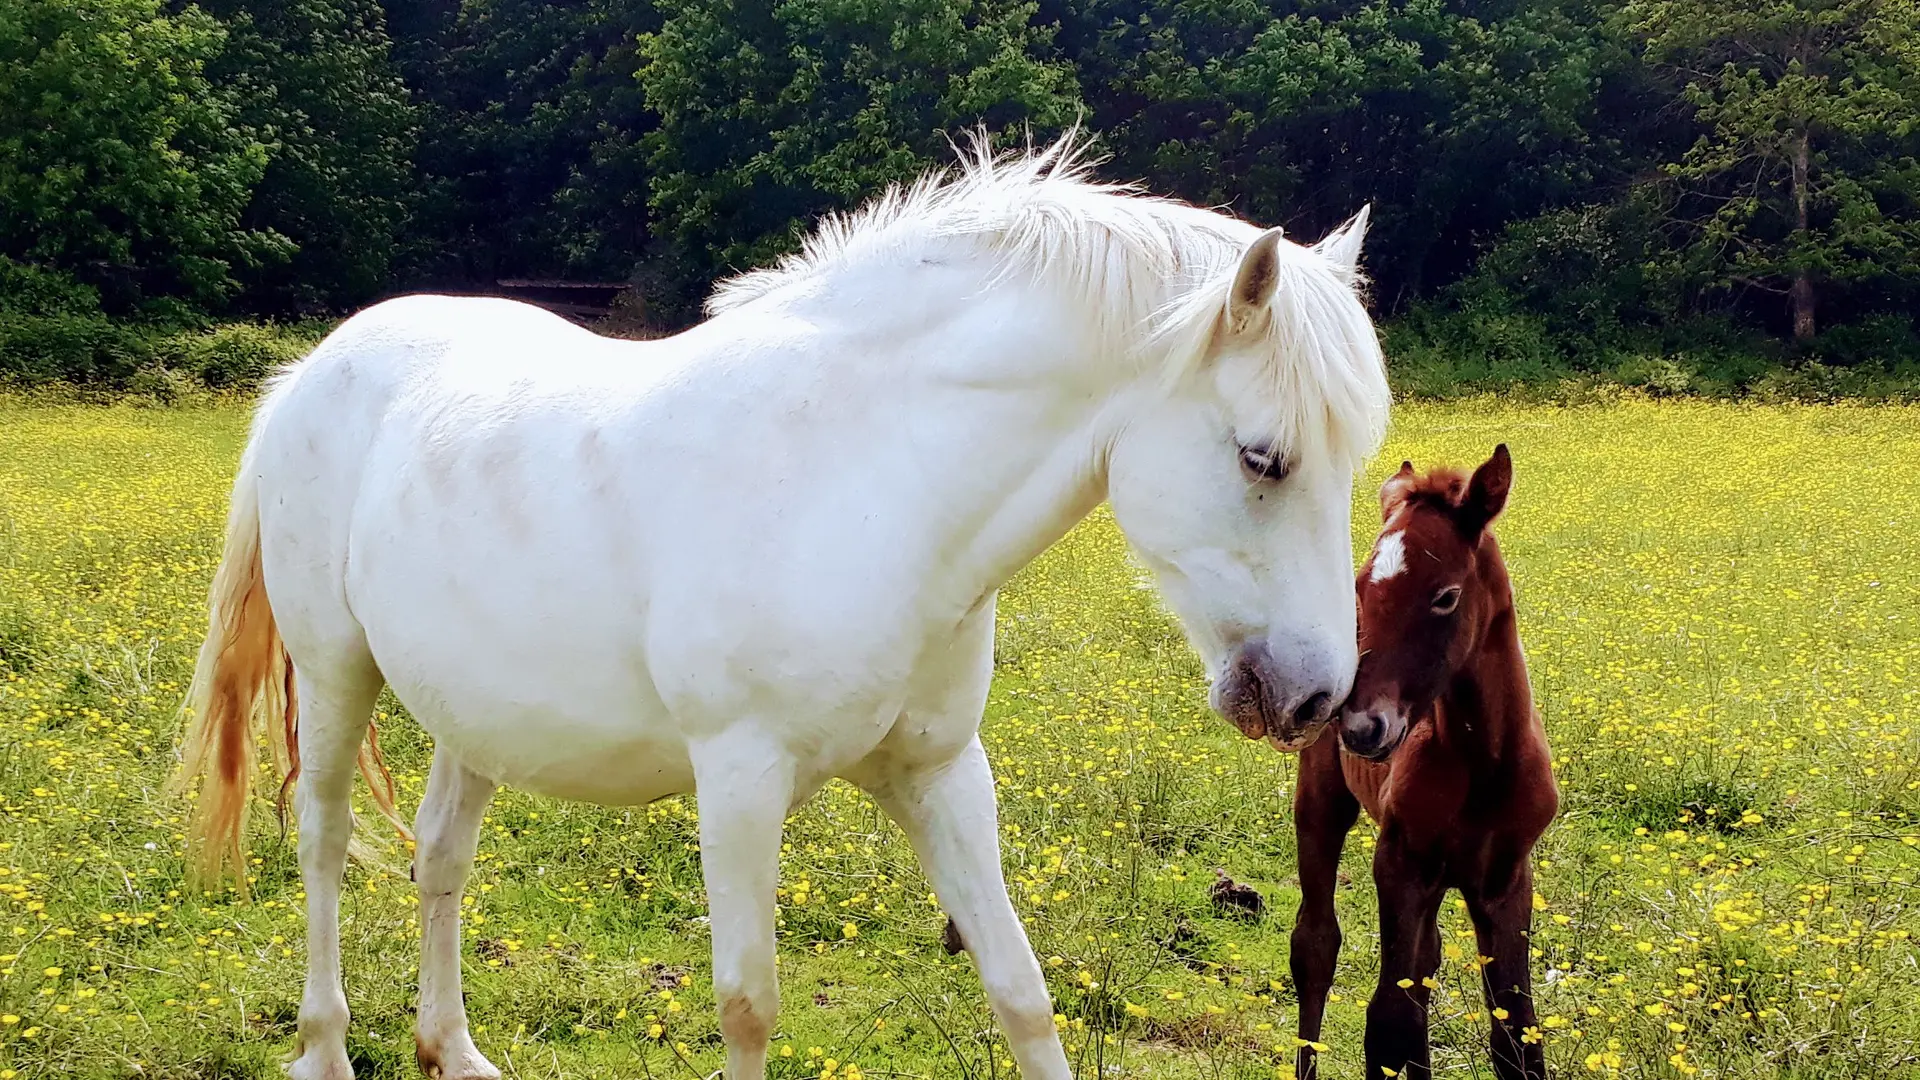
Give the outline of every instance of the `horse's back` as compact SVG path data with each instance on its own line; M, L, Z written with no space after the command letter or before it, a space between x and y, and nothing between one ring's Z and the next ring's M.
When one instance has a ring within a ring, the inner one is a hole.
M381 301L342 323L300 367L288 392L336 407L357 398L373 401L427 385L464 386L476 393L497 385L554 387L624 368L627 376L641 371L622 353L633 345L604 338L534 305L502 298L414 295Z
M263 486L262 527L266 548L309 547L319 534L331 538L327 549L335 566L344 564L345 550L339 547L381 441L399 430L416 427L453 402L512 395L518 377L538 366L542 380L554 380L556 367L584 368L583 355L603 365L604 340L532 305L496 298L423 295L397 298L371 306L342 323L309 356L277 377L259 409L246 463Z

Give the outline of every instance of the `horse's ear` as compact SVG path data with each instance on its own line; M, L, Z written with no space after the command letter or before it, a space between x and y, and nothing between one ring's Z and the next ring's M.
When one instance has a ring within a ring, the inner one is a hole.
M1234 279L1226 306L1227 331L1231 334L1237 335L1252 329L1269 316L1269 308L1278 280L1278 246L1284 232L1276 227L1262 234L1252 242L1244 253Z
M1358 278L1358 268L1361 251L1370 216L1370 205L1364 205L1353 217L1317 244L1314 249L1351 282Z
M1411 461L1403 461L1401 469L1384 483L1380 491L1382 522L1389 520L1405 501L1414 486L1415 475Z
M1497 446L1489 460L1481 465L1473 474L1459 508L1458 520L1462 531L1477 536L1497 518L1507 503L1512 481L1512 461L1507 447L1504 443Z

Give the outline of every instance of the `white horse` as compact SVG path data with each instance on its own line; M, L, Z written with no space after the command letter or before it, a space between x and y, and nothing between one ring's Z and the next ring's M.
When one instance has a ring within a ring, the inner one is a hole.
M1092 182L1067 144L1002 158L977 145L958 166L823 225L799 255L720 285L705 323L665 341L608 341L531 306L495 299L410 296L366 309L272 383L242 458L196 680L182 780L202 779L190 835L199 881L240 860L258 725L279 736L282 772L296 771L300 863L307 896L308 962L293 1077L350 1078L337 925L354 771L383 682L433 736L436 751L415 831L423 939L416 1041L421 1067L445 1080L499 1076L470 1039L460 986L460 900L484 810L497 786L616 806L695 791L712 932L713 980L731 1080L759 1080L776 1014L775 898L783 817L836 775L864 788L903 828L968 949L1024 1076L1067 1078L1047 988L1003 883L992 776L977 733L991 674L995 590L1105 498L1211 672L1214 707L1246 733L1297 750L1347 694L1357 664L1349 512L1353 471L1382 437L1389 400L1378 339L1355 289L1365 212L1311 249L1215 212Z

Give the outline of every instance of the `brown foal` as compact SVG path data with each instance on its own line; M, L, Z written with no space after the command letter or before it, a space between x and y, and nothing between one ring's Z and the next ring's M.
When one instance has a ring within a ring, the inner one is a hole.
M1436 913L1449 887L1462 892L1477 934L1486 997L1494 1018L1490 1053L1500 1080L1538 1080L1544 1076L1543 1054L1531 997L1529 963L1533 847L1558 809L1544 729L1535 711L1517 631L1510 582L1490 525L1505 506L1513 472L1504 444L1469 478L1443 468L1418 477L1408 462L1381 489L1384 529L1358 581L1361 659L1354 689L1341 714L1339 739L1322 738L1303 752L1295 809L1302 899L1291 941L1291 968L1299 997L1299 1034L1302 1042L1318 1042L1340 941L1333 897L1340 852L1362 806L1381 829L1374 861L1382 950L1379 982L1366 1011L1366 1078L1430 1076L1427 1007L1442 953ZM1315 1052L1303 1045L1295 1070L1300 1080L1317 1076Z

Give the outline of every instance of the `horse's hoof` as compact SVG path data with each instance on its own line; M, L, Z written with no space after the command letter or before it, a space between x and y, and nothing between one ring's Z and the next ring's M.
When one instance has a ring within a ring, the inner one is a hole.
M343 1046L330 1053L309 1049L283 1067L289 1080L353 1080L354 1074Z
M500 1080L501 1072L480 1053L466 1034L462 1033L442 1040L436 1045L431 1045L416 1034L416 1061L422 1073L433 1080Z

